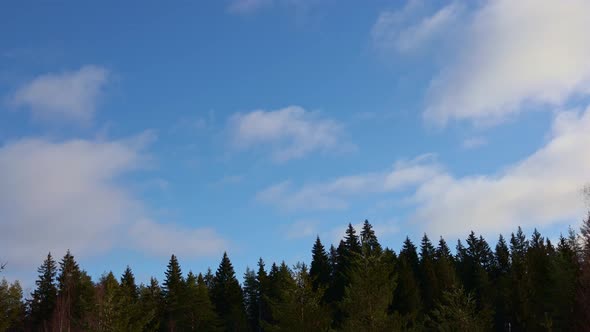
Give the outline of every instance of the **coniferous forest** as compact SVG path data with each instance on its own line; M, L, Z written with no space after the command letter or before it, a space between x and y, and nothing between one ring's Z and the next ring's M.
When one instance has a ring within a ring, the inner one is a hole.
M77 263L70 251L59 260L48 254L38 269L36 287L31 294L24 294L18 282L9 283L4 279L0 284L0 331L516 331L590 331L590 213L578 233L572 229L553 243L536 230L528 236L519 228L507 238L501 236L492 243L472 231L464 241L449 245L443 238L431 239L425 234L417 243L406 237L399 252L382 246L368 220L358 232L349 224L344 238L337 247L325 247L318 236L313 246L311 264L266 263L261 258L254 269L247 269L240 284L228 255L224 254L216 270L197 273L183 269L176 256L172 255L166 269L164 280L151 279L148 283L138 285L129 266L120 277L109 272L94 281Z

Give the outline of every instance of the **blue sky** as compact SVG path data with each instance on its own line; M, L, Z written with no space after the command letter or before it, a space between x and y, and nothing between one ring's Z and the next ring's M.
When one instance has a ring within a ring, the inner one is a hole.
M184 270L203 271L216 267L223 251L227 250L240 275L260 257L266 261L309 262L311 245L318 234L326 245L337 242L347 224L371 220L383 244L397 250L407 234L416 241L426 231L434 241L442 234L452 243L473 229L494 243L499 233L508 234L521 224L529 233L536 226L552 239L570 225L577 226L584 214L583 185L590 182L590 38L586 32L590 3L584 0L550 1L428 1L232 0L228 1L182 1L170 4L152 1L101 2L49 1L4 2L0 11L0 255L8 263L7 276L32 284L35 269L49 250L59 257L69 248L94 278L111 269L118 275L129 263L141 280L162 275L170 253L177 253Z

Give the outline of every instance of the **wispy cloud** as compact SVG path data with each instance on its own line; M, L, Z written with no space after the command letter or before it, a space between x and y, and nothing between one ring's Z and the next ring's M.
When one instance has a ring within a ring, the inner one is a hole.
M317 113L308 111L298 106L290 106L282 109L271 111L259 110L248 113L241 113L233 115L228 122L233 146L244 149L259 146L265 146L270 148L273 159L280 162L303 157L312 152L339 149L343 147L343 132L342 125L333 120L321 118Z
M349 206L349 199L369 194L399 191L420 183L435 176L441 172L440 166L433 161L433 155L426 155L407 161L397 161L390 171L344 176L327 182L306 184L296 189L290 181L282 182L271 186L258 193L256 197L258 201L275 205L286 210L319 210L344 209Z
M91 120L96 109L98 101L104 87L108 80L109 72L104 68L92 65L81 67L79 70L45 74L35 78L17 89L15 93L9 98L11 104L16 107L28 108L35 117L46 120L58 121L65 120L75 121L84 123Z
M447 33L448 27L455 23L462 13L463 8L458 2L454 2L440 9L431 15L420 17L419 16L424 10L426 6L420 1L413 0L408 2L402 9L393 11L385 11L381 12L371 31L372 42L377 49L384 51L396 51L402 53L408 53L417 50L433 41L435 39Z

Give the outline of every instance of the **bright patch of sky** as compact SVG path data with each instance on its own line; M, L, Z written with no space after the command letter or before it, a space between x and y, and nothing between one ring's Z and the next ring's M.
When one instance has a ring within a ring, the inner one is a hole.
M587 31L590 2L583 0L462 1L432 2L418 0L369 2L300 0L244 0L165 3L105 1L85 2L65 1L44 2L22 1L4 4L0 14L0 260L8 261L6 275L32 285L35 269L49 250L59 257L69 248L95 278L109 268L120 274L129 263L141 281L162 274L170 254L177 253L184 270L202 271L216 267L225 249L240 274L262 257L266 261L308 262L316 234L327 244L338 242L347 224L371 220L383 244L397 250L407 234L417 241L425 231L433 240L443 234L449 243L473 230L494 241L499 233L509 234L520 224L529 232L536 226L552 239L569 226L577 226L584 214L583 184L590 182L590 36Z

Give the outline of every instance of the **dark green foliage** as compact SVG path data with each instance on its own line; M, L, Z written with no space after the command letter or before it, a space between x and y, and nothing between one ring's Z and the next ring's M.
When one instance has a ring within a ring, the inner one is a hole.
M220 324L219 318L215 312L213 305L210 299L209 292L202 275L195 276L192 272L189 272L186 279L186 291L185 293L186 309L184 320L185 324L184 329L188 331L222 331Z
M242 331L247 330L247 320L244 305L244 300L242 290L239 283L236 279L234 269L228 257L227 253L224 253L223 257L214 277L211 292L212 301L221 320L225 331Z
M165 274L165 279L162 285L162 293L165 307L164 318L164 322L166 329L172 331L177 330L181 330L184 328L183 321L185 308L184 307L183 296L186 288L179 263L175 255L172 255L168 264Z
M521 228L511 235L509 244L501 235L493 251L483 237L471 232L464 242L458 241L455 253L451 251L442 236L435 247L425 233L418 248L406 237L398 256L392 249L382 247L370 223L365 220L359 237L350 223L341 242L327 252L318 237L312 249L311 270L302 262L291 268L284 262L272 265L268 274L260 258L257 271L246 269L243 289L236 278L233 267L226 253L214 276L209 268L205 276L189 272L184 279L177 257L172 255L167 267L162 289L153 277L147 285L137 285L131 268L127 267L119 280L110 272L105 274L95 283L78 265L69 250L61 261L58 269L50 254L38 270L39 276L27 307L22 303L22 290L17 283L0 282L0 330L17 331L253 331L550 331L588 331L590 305L590 216L584 222L580 237L571 229L567 237L560 237L555 246L535 230L528 241Z
M391 310L398 313L410 322L410 326L414 326L417 322L422 310L421 294L419 280L418 281L419 265L418 256L416 247L409 238L406 238L403 245L398 258L398 264L397 268L398 276L398 283L395 289Z
M22 289L18 281L16 281L10 284L3 278L0 282L0 331L20 330L24 327L25 309L25 305L22 301L23 295Z
M384 331L391 323L392 318L388 314L388 309L393 297L393 292L396 287L396 281L389 255L384 254L370 224L365 220L362 236L362 252L358 257L356 263L349 272L349 283L346 288L345 296L342 302L342 308L345 315L343 330L348 331Z
M312 281L314 291L317 291L319 289L326 289L329 287L331 276L331 268L329 258L324 247L321 242L319 237L317 237L312 250L312 258L310 270L309 275Z
M474 298L469 294L466 295L462 288L456 288L450 291L445 291L443 295L442 301L438 302L436 306L428 316L426 322L430 331L453 332L465 331L476 332L491 331L490 324L484 313L478 310Z
M52 329L52 319L57 300L57 288L55 283L55 279L57 274L57 266L50 252L38 270L39 275L36 283L37 287L31 295L32 298L30 302L30 320L34 329L47 331Z

